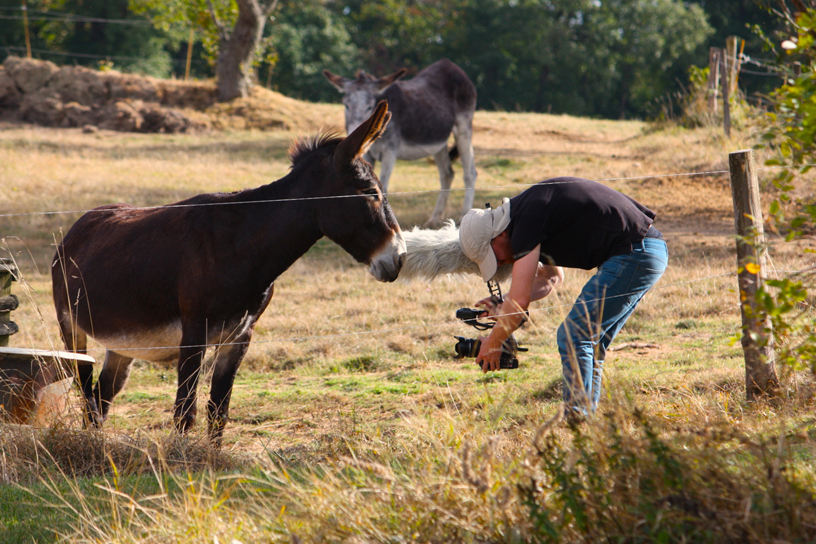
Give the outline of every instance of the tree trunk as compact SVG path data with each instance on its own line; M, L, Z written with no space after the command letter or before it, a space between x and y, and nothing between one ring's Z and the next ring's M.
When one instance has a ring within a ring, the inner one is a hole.
M266 18L266 14L257 0L237 0L239 14L232 32L228 35L222 34L220 41L216 70L218 100L224 102L248 95L251 82L251 71L254 54L262 36Z

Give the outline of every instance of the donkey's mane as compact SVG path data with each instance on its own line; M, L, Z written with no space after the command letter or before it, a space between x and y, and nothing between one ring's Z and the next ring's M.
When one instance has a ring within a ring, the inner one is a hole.
M322 131L311 137L299 138L292 143L289 150L289 156L293 167L302 161L308 156L317 151L325 147L339 144L344 139L337 131Z

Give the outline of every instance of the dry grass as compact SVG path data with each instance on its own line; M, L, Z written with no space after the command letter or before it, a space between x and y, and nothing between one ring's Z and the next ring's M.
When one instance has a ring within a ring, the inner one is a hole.
M771 437L792 437L781 451L797 460L791 467L812 489L816 436L813 433L813 395L807 380L788 378L790 400L774 405L750 405L744 401L744 373L739 345L733 343L738 321L731 198L726 174L669 178L668 174L727 170L727 152L751 146L754 135L747 131L726 142L715 128L657 130L638 122L597 121L563 116L476 112L474 143L479 171L477 203L512 195L534 182L561 174L600 179L658 211L657 227L663 230L670 249L670 266L660 284L643 302L615 343L653 344L610 352L606 365L607 397L602 402L619 415L577 434L558 424L547 432L554 438L543 458L532 445L560 405L560 366L553 334L589 273L569 270L565 287L533 308L531 323L516 336L531 350L522 356L520 370L482 376L470 360L452 361L453 334L476 334L454 319L455 308L471 305L486 294L478 278L444 278L430 283L378 284L342 250L323 240L276 282L276 295L261 321L237 379L227 428L225 454L251 458L244 472L255 475L238 487L233 476L205 470L202 476L181 476L178 488L143 500L138 493L103 493L108 502L82 515L68 540L118 542L290 541L290 535L312 542L524 541L537 531L532 506L524 504L525 496L541 507L560 508L548 487L524 494L523 488L537 474L549 482L557 474L544 460L563 458L565 467L580 467L580 452L595 455L595 464L609 471L615 433L609 425L619 424L628 448L659 471L642 421L648 421L683 463L714 458L712 448L730 453L726 459L764 470L745 440L766 444ZM229 131L185 136L97 133L13 125L0 126L0 214L80 210L121 200L142 206L171 202L204 191L226 191L260 185L281 177L289 167L286 154L290 139L305 132ZM18 263L25 280L13 287L23 302L12 318L22 327L11 345L42 348L57 343L48 271L54 243L78 216L77 213L0 217L0 236ZM162 444L170 432L175 370L138 363L102 435L124 435ZM404 229L426 221L437 195L436 167L428 161L397 164L390 200ZM705 486L691 485L689 493L706 508L719 508L730 521L752 496L743 486L735 490L733 510L705 495ZM801 267L803 247L777 243L771 248L775 266L782 271ZM342 108L320 104L312 129L342 122ZM735 434L719 441L687 438L725 427ZM565 541L581 541L580 531L569 523L557 529ZM453 191L448 214L458 219L461 192ZM673 491L655 482L654 502ZM96 465L101 475L123 462ZM633 406L642 407L646 415L634 417ZM461 188L461 167L453 187ZM678 509L662 514L674 520Z

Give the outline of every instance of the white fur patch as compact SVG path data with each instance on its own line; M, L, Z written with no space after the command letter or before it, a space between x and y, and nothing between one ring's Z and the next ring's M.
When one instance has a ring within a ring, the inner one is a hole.
M182 337L181 321L176 321L166 326L146 331L140 331L108 336L98 336L93 338L110 350L123 356L160 363L176 363L179 356L179 347ZM247 313L240 321L218 329L208 331L207 345L211 346L235 341L244 336L251 325L252 321Z
M177 321L167 326L146 331L136 331L117 335L105 336L97 336L93 338L107 348L123 356L161 363L175 362L178 358L179 352L178 347L181 341L182 333L180 321Z
M403 232L407 251L406 260L401 270L399 278L404 280L421 279L432 280L440 276L451 274L472 274L480 276L478 265L467 257L462 250L459 240L459 231L453 220L449 219L441 229L422 229L418 227ZM494 280L503 281L510 277L512 270L512 265L501 265Z
M447 145L447 141L427 144L413 144L402 141L397 151L397 159L404 160L415 160L434 155L441 149Z

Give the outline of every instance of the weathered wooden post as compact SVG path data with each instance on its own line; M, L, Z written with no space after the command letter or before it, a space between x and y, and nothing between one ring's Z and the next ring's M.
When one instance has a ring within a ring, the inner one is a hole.
M727 54L721 52L721 66L720 71L723 102L723 125L726 136L730 138L731 121L730 116L730 107L729 98L730 98L728 77Z
M24 31L26 46L26 58L32 58L30 37L28 15L27 4L26 0L22 0L22 7L24 26Z
M9 336L18 332L18 326L10 320L10 312L18 307L18 300L16 296L11 293L11 283L15 281L18 272L13 260L4 258L0 260L0 347L4 347L9 345Z
M770 319L759 319L755 295L762 281L765 267L764 232L759 190L753 153L750 149L729 153L729 164L737 240L738 281L742 322L742 341L746 370L746 394L750 401L765 395L773 395L779 386L774 360L773 341Z
M188 45L186 61L185 74L184 81L188 81L190 76L194 35L194 30L195 26L191 25L189 38Z
M709 66L708 89L708 109L712 114L716 114L717 110L719 81L720 54L721 50L715 47L710 47L709 54Z
M733 96L736 95L738 78L737 76L739 69L739 61L737 47L739 40L738 36L729 36L726 40L726 55L728 71L729 94Z

